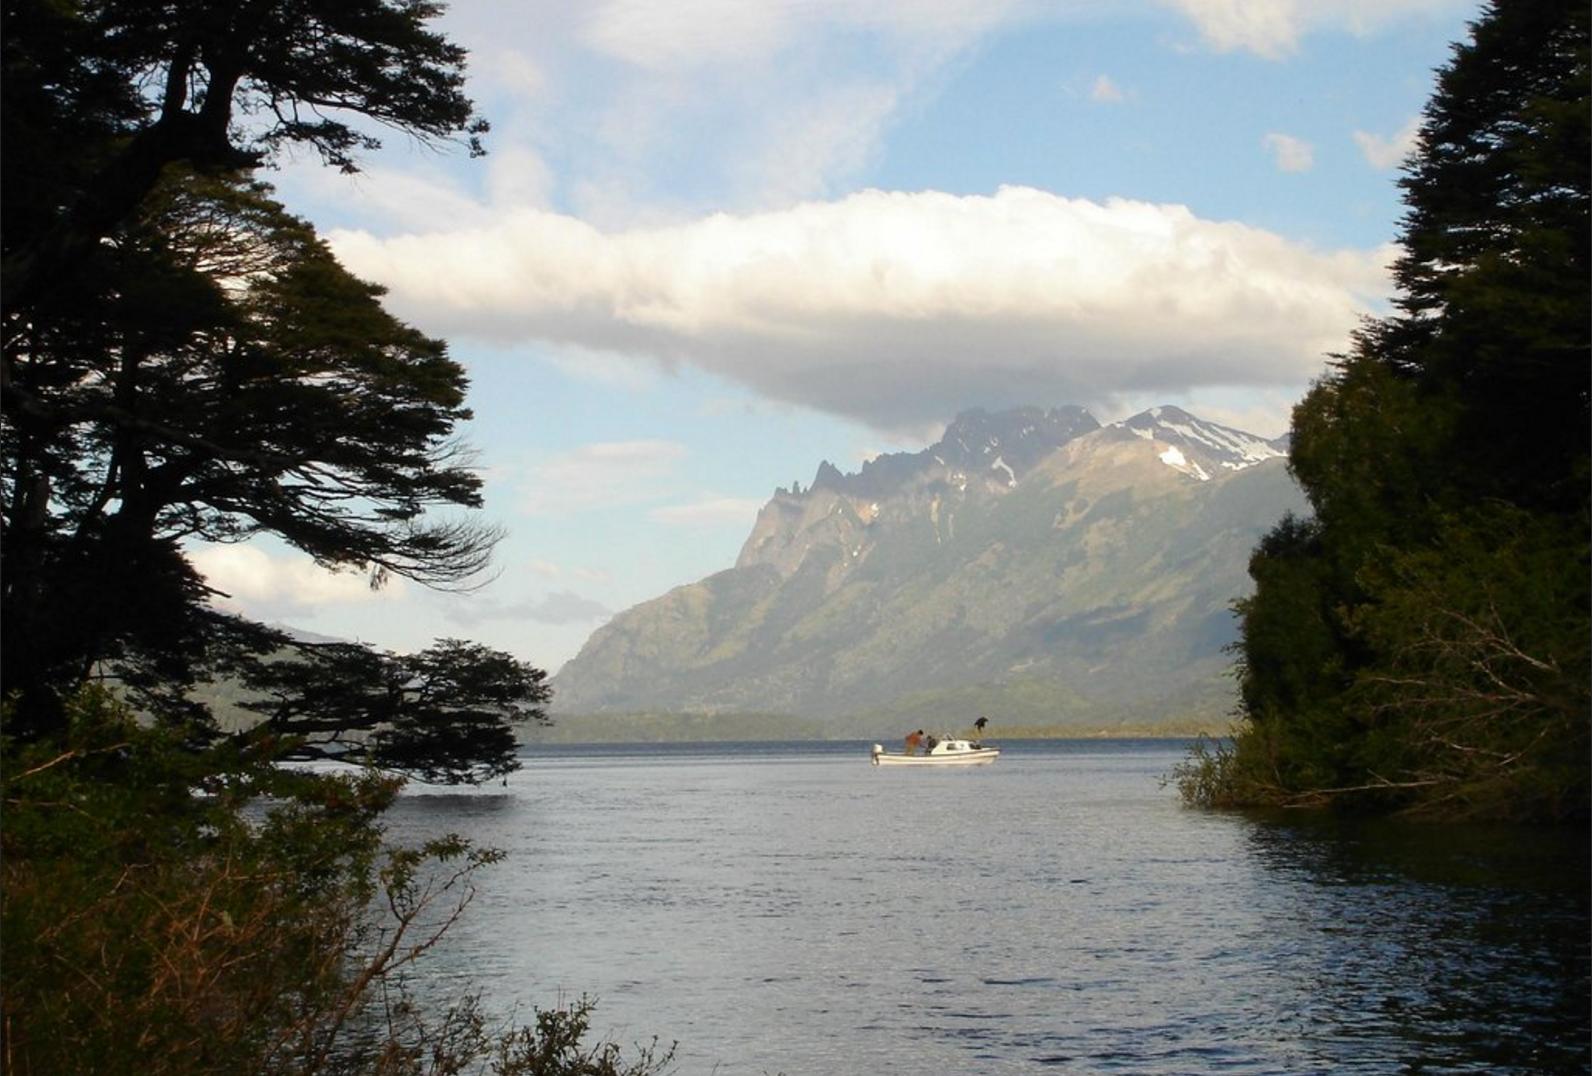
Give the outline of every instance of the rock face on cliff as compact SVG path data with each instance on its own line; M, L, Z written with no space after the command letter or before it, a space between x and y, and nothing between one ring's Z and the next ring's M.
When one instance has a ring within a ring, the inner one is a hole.
M734 567L630 609L600 628L554 680L556 712L780 712L829 720L846 732L965 720L971 710L998 714L1006 722L1051 725L1148 724L1224 711L1233 694L1223 647L1236 636L1230 603L1248 591L1247 559L1258 537L1286 513L1305 507L1286 471L1282 446L1165 406L1105 427L1080 408L967 411L928 450L880 457L849 475L824 462L809 489L779 489L761 511Z

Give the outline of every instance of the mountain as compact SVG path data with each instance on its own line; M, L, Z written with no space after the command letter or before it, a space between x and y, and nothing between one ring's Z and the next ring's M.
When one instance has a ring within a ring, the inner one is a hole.
M982 711L1009 725L1137 727L1225 714L1233 698L1224 646L1237 636L1230 602L1248 591L1247 560L1255 542L1285 513L1306 508L1285 467L1285 446L1163 406L1105 427L1080 407L964 412L929 449L878 457L853 475L822 462L809 488L778 489L761 511L733 567L623 612L597 631L553 680L555 714L636 713L781 713L823 721L835 733L889 731L902 725L962 723Z
M1164 406L1153 408L1117 425L1143 439L1166 445L1169 449L1159 457L1166 463L1204 481L1224 471L1238 471L1270 460L1285 459L1287 454L1287 436L1269 441L1233 428L1200 419L1179 408Z

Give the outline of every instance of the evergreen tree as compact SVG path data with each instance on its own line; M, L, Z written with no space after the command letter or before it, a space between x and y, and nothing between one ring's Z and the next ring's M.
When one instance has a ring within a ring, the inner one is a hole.
M22 315L49 294L101 240L134 214L170 164L183 163L206 173L237 173L258 166L286 144L309 145L328 163L347 171L357 170L356 152L380 145L370 126L387 127L429 144L462 136L473 153L481 152L478 136L487 129L463 91L464 51L427 27L442 7L425 0L6 0L0 54L0 91L7 103L0 117L7 154L4 165L3 290L7 318Z
M1588 11L1564 0L1523 0L1489 6L1441 75L1403 184L1406 200L1397 315L1368 324L1294 411L1290 465L1315 510L1310 522L1286 521L1255 551L1250 567L1258 588L1239 608L1244 622L1239 657L1244 725L1234 754L1219 756L1228 780L1198 782L1205 800L1333 800L1498 815L1586 815L1588 802L1588 442L1592 395L1592 275L1589 271Z
M387 770L409 773L431 782L481 782L517 769L514 724L546 721L541 705L551 696L543 673L497 650L457 640L443 640L416 655L396 656L376 653L366 647L352 644L306 644L283 639L283 647L262 660L258 650L246 650L237 665L238 679L256 696L240 706L264 717L253 737L274 739L273 755L286 760L334 759L367 762Z
M615 1044L584 1045L591 1004L536 1014L535 1025L493 1033L477 996L441 1006L408 995L403 976L463 912L472 871L499 856L448 836L414 849L385 849L379 818L402 782L387 776L316 773L277 765L283 759L350 757L437 780L479 780L515 768L513 724L541 717L544 674L508 655L452 639L403 659L351 645L309 645L214 609L181 544L274 534L325 565L449 586L470 580L490 554L493 532L432 510L478 507L480 482L455 439L467 381L444 347L385 314L378 289L344 272L310 228L275 204L250 171L287 142L308 143L345 170L373 140L357 123L373 121L429 142L483 131L461 89L463 52L426 28L438 5L412 0L6 0L0 54L4 364L0 364L0 677L7 697L0 704L0 926L6 957L1 1004L5 1072L275 1073L358 1072L650 1073L669 1061L648 1051L626 1064ZM223 738L190 688L206 672L241 682L259 722L249 733ZM82 681L93 671L115 674L121 695Z
M380 289L348 274L306 223L287 214L250 170L284 144L306 142L343 169L376 140L355 124L374 121L429 141L482 131L461 91L463 52L425 28L437 7L408 0L168 4L10 2L3 36L5 297L0 439L0 608L6 645L0 652L0 682L16 700L8 731L31 738L61 733L64 700L90 671L117 676L143 705L174 719L208 716L183 693L200 676L224 672L246 677L261 660L310 675L324 657L284 663L285 636L217 614L183 550L186 541L232 542L271 533L328 567L367 572L374 587L394 575L437 586L467 585L487 562L497 534L461 515L480 506L480 480L455 432L468 417L465 374L444 347L383 311ZM428 710L429 731L383 756L432 775L477 776L513 765L512 722L539 718L548 693L538 671L522 665L512 678L526 693L491 703L493 730L475 702ZM394 713L356 707L316 715L351 734L385 730L375 742L397 743ZM505 654L444 645L459 683L499 678ZM369 674L368 693L383 692L394 660L373 654L344 668ZM435 768L417 757L420 743L438 753Z
M1401 183L1408 208L1402 239L1405 252L1395 267L1401 313L1368 343L1374 357L1410 372L1423 395L1454 410L1454 424L1440 441L1448 484L1464 499L1494 498L1557 512L1585 510L1588 492L1588 271L1592 226L1589 216L1588 10L1583 3L1531 1L1493 4L1442 72L1421 133L1421 149Z

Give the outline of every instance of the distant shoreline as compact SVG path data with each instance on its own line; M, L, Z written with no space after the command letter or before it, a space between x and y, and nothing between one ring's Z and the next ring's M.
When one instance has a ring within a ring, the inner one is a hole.
M911 728L870 729L777 715L627 714L555 716L553 726L524 730L520 738L521 745L626 744L634 745L748 742L794 742L897 741ZM982 736L989 741L1138 739L1145 740L1184 740L1205 736L1222 737L1231 734L1226 722L1193 720L1138 724L1026 725L1002 726L992 723ZM937 726L928 730L948 734L973 735L969 726Z

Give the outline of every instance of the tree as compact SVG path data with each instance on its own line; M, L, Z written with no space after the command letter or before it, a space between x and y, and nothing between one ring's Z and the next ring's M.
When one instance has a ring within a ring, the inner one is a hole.
M182 544L274 534L325 565L443 586L466 584L486 563L494 532L433 511L477 508L481 485L454 433L466 418L464 372L443 347L382 311L379 289L347 274L306 224L274 203L251 170L287 143L307 143L344 170L376 140L357 124L371 121L429 142L484 131L461 92L462 52L425 28L439 7L420 0L7 0L0 54L4 364L0 364L0 674L7 696L0 708L0 920L7 962L0 998L6 1071L363 1072L646 1073L653 1055L624 1068L614 1046L581 1047L589 1005L537 1016L537 1026L494 1037L475 997L435 1014L406 995L401 975L463 910L473 870L498 856L453 837L386 852L378 819L402 783L391 776L322 774L276 765L284 759L350 758L439 780L480 780L515 768L513 725L541 718L545 675L508 655L451 639L407 658L350 645L312 646L215 609ZM223 736L193 685L201 675L224 676L245 689L259 720L244 734ZM84 679L115 679L118 695Z
M431 782L484 781L517 769L514 724L546 720L542 706L550 696L543 673L499 651L457 640L443 640L419 654L405 657L374 653L367 647L348 644L304 644L285 640L288 650L265 660L251 660L241 669L240 682L260 697L240 704L265 718L254 734L285 739L273 749L278 757L291 760L324 759L352 760L416 775Z
M645 1047L629 1062L612 1042L588 1043L590 1002L535 1013L532 1026L503 1026L483 1010L478 996L415 998L404 985L470 903L476 870L501 856L456 837L439 838L414 849L385 849L379 819L399 783L376 775L315 773L277 767L257 743L224 742L197 750L172 729L144 725L104 690L90 686L68 700L68 732L60 741L23 744L0 737L0 790L6 813L0 836L0 931L7 955L0 1007L5 1033L4 1072L25 1076L70 1072L135 1072L152 1076L251 1073L291 1076L360 1072L391 1076L484 1071L546 1076L642 1076L667 1067L670 1052Z
M348 275L306 224L286 214L259 184L173 174L103 254L85 260L85 286L73 306L84 314L33 327L13 343L5 462L13 497L6 521L5 566L6 684L24 691L22 718L48 713L28 702L69 689L95 662L152 667L182 679L214 649L215 623L179 545L188 539L228 542L272 532L329 567L350 566L445 585L467 580L487 562L495 533L458 520L427 523L428 509L479 506L479 480L451 432L464 419L465 376L443 346L395 320L379 306L380 290Z
M1402 316L1390 320L1371 344L1381 361L1411 371L1425 399L1447 401L1457 422L1441 448L1449 457L1448 481L1471 499L1494 497L1556 512L1585 509L1588 494L1587 439L1589 404L1587 285L1592 226L1589 197L1588 9L1568 0L1492 3L1442 71L1421 132L1421 149L1401 182L1408 208L1402 236L1405 252L1394 267Z
M1500 815L1587 816L1588 689L1589 427L1592 423L1592 271L1589 267L1588 11L1562 0L1490 4L1441 74L1405 178L1404 251L1395 268L1399 313L1366 325L1294 411L1290 465L1315 511L1310 522L1286 521L1264 541L1250 564L1257 590L1240 607L1241 728L1233 753L1208 754L1195 766L1223 771L1190 779L1202 801L1336 801Z
M1393 553L1366 569L1364 582L1372 599L1353 612L1355 633L1383 658L1361 676L1351 693L1352 703L1378 731L1380 743L1358 747L1367 771L1399 774L1428 792L1428 800L1504 817L1563 817L1584 814L1588 763L1587 688L1592 676L1592 624L1586 614L1586 528L1568 520L1491 503L1464 516L1440 519L1437 538L1425 547Z
M0 614L7 646L0 650L0 682L17 698L10 731L33 738L62 732L63 700L90 671L122 679L142 703L175 720L204 716L183 690L198 678L269 662L310 675L324 659L283 663L284 637L218 615L184 551L187 541L233 542L271 533L329 568L367 572L374 587L395 575L435 586L468 586L487 563L497 533L461 515L480 506L480 480L455 430L467 419L465 374L443 345L385 313L379 288L347 274L307 223L288 214L249 170L287 143L308 143L345 170L376 139L353 124L374 121L428 141L483 131L461 91L463 52L425 28L437 6L408 0L159 4L14 0L3 37L7 198L3 208L6 287L0 438ZM538 717L547 692L528 665L504 679L501 655L454 645L427 653L448 655L459 683L518 683L527 694L491 708L404 706L404 722L373 737L369 708L341 715L390 762L437 775L491 774L512 763L512 724ZM374 654L344 670L369 674L366 693L388 692L395 660Z
M41 302L95 245L135 213L170 164L185 163L200 171L233 174L255 168L287 144L305 144L345 172L357 169L355 152L380 145L363 121L430 143L463 136L473 154L481 152L479 135L488 130L463 92L464 51L426 27L442 8L426 0L77 0L11 0L6 4L3 61L5 180L3 299L9 317Z

